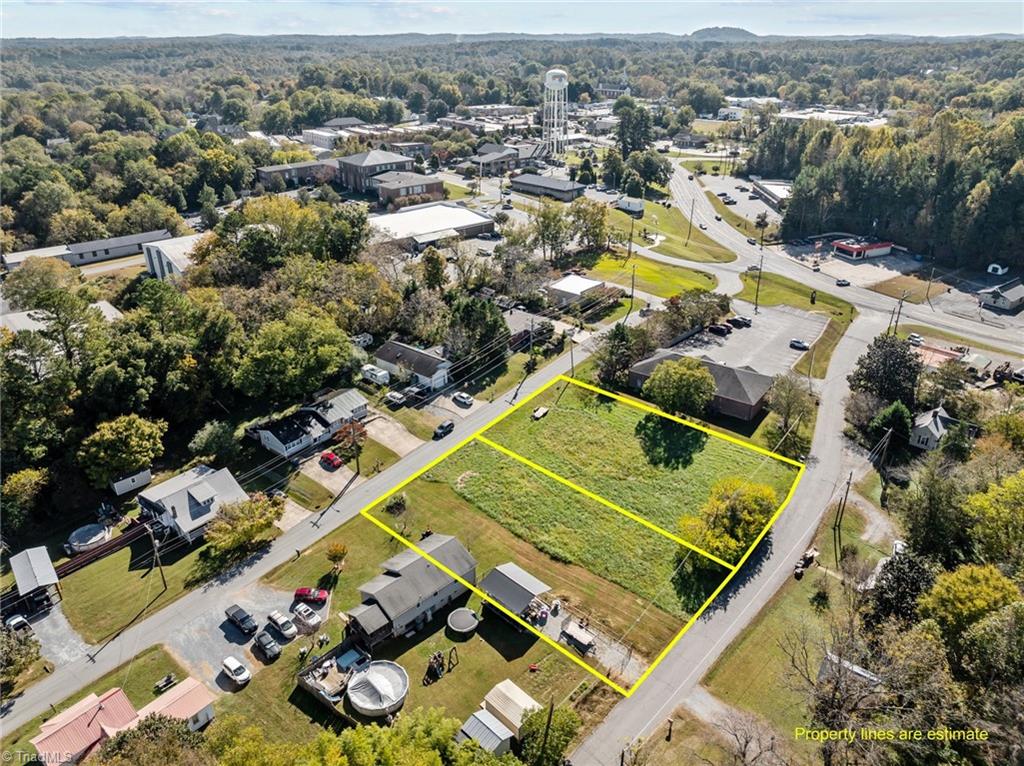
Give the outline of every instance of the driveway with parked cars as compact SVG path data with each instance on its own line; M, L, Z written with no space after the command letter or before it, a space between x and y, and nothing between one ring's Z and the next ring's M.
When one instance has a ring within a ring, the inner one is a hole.
M800 339L812 344L824 329L828 321L825 315L806 312L785 306L762 307L756 315L751 304L736 300L732 303L736 314L752 318L751 328L733 328L731 333L721 337L708 332L702 332L680 344L680 348L695 356L707 356L716 362L733 366L748 366L765 375L774 375L787 372L803 353L789 347L791 339Z
M221 692L235 692L237 688L224 674L221 664L225 657L234 656L254 673L268 663L263 655L253 648L254 635L247 635L228 619L223 611L206 613L180 626L167 645L172 654L197 678L204 682L210 689ZM292 593L253 583L237 594L233 601L252 616L260 631L267 629L278 644L285 646L289 641L273 628L268 628L268 614L275 609L294 619L292 612L295 603ZM327 605L318 607L314 604L308 604L326 619ZM299 637L290 640L303 640L301 632Z

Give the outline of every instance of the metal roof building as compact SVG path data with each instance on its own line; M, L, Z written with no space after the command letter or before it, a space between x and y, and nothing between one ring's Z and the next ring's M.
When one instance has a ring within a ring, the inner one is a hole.
M549 586L514 563L509 562L498 565L480 581L480 588L515 614L521 614L529 605L534 598L550 590Z
M469 739L475 740L482 749L499 756L509 752L514 733L494 715L484 708L473 713L462 725L456 736L456 741L460 742Z
M9 564L14 575L19 595L24 596L39 588L58 584L58 578L45 545L24 550L10 557Z

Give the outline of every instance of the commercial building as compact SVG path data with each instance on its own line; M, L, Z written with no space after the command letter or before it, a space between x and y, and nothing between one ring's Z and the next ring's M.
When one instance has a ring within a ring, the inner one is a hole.
M144 490L137 497L143 513L152 517L188 541L192 542L203 536L208 523L213 520L222 505L247 500L248 496L227 468L217 470L202 464L190 470Z
M286 186L291 187L307 184L322 184L336 180L338 173L338 164L336 159L324 159L259 167L257 171L257 180L266 187L273 182L275 178L280 178Z
M325 122L323 127L327 128L342 129L358 127L366 124L364 121L355 117L347 116L333 118Z
M481 146L478 150L477 154L471 157L465 163L460 163L459 168L474 167L480 176L488 176L501 175L519 166L520 155L518 149L514 147L488 143Z
M326 149L333 149L337 143L338 139L344 137L344 132L333 128L316 128L302 130L302 142L311 145Z
M267 449L284 457L289 457L330 441L345 424L364 419L368 413L368 402L362 394L352 388L327 395L289 415L271 422L253 427L249 433Z
M414 550L407 549L380 564L384 572L358 587L363 602L348 612L350 632L355 639L370 649L383 641L417 630L431 620L435 613L466 592L466 587ZM475 585L477 562L460 541L449 535L429 534L417 543L420 549L464 580Z
M419 141L409 141L405 142L393 142L386 144L384 148L391 151L413 159L419 158L425 160L431 156L432 146L430 143Z
M17 268L27 259L32 257L45 258L56 257L64 260L73 266L80 266L138 254L145 243L167 239L172 236L167 230L161 229L141 233L66 245L53 246L3 254L0 259L8 271Z
M420 250L429 245L451 238L469 238L494 231L495 226L493 218L454 202L437 201L408 207L393 213L370 217L369 224L376 233L410 250Z
M981 305L987 308L996 309L1004 311L1014 311L1024 305L1024 284L1019 277L998 286L978 291Z
M448 384L449 372L452 363L434 351L421 349L390 339L374 352L376 366L401 380L408 378L414 379L417 384L426 386L432 390L442 388Z
M364 193L371 190L370 178L388 171L396 171L413 172L414 160L401 154L380 150L370 150L338 159L339 176L341 183L353 191Z
M600 82L595 90L597 95L603 99L614 100L622 96L631 96L631 89L627 82Z
M547 196L567 202L571 201L582 195L585 190L585 186L571 180L538 175L531 173L525 173L511 179L511 187L514 191L539 196Z
M432 201L441 200L444 194L444 181L435 176L428 176L413 172L389 171L375 176L371 180L371 184L377 191L380 202L385 205L402 201L412 197L418 197L422 203L427 197Z
M148 272L155 277L162 280L171 277L181 277L193 264L191 254L196 244L204 237L203 233L168 239L142 246Z
M804 109L783 111L778 114L778 119L796 122L802 122L810 120L818 120L832 123L838 126L850 126L859 125L871 128L881 127L887 124L887 119L883 116L877 115L867 111L859 110L840 109L831 107L812 107Z
M748 111L745 107L735 106L727 106L719 109L717 113L718 120L727 121L738 121L743 119L746 115Z
M579 275L571 274L548 285L546 291L549 298L554 305L561 307L565 307L581 302L591 295L605 288L605 282L588 278Z
M732 367L714 362L705 356L698 360L714 377L716 389L711 405L712 411L724 416L750 421L759 416L765 407L767 396L773 382L771 377L760 373L748 366ZM628 379L631 388L638 391L663 361L676 361L689 356L677 350L666 349L630 367Z
M861 237L838 240L833 242L833 254L850 260L863 260L874 257L890 255L894 243L886 241L878 241Z
M752 192L777 212L787 203L792 191L792 181L763 179L756 176L751 176Z
M46 311L32 310L21 312L10 312L0 316L0 327L4 327L14 333L35 331L37 332L46 328ZM107 301L98 301L89 305L100 313L105 321L111 322L122 317L122 312Z
M682 131L674 135L672 141L676 147L688 149L703 149L710 142L709 138L701 135L686 131Z

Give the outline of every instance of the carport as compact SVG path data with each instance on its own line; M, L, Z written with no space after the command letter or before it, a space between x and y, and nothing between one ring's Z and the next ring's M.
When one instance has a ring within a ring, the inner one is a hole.
M550 587L514 563L508 562L497 566L481 581L480 588L492 598L516 615L522 615L536 598L549 591Z

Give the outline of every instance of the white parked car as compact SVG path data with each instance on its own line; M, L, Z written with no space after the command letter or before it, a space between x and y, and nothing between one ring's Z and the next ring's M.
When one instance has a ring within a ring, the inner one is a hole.
M283 637L287 639L292 639L297 635L298 631L294 623L288 617L278 610L274 610L268 616L268 620Z
M908 340L911 345L918 346L922 345L924 341L924 337L916 333L912 333L908 336Z
M296 617L300 622L312 629L318 628L322 621L318 613L305 603L297 603L293 610Z
M233 656L227 656L222 663L222 667L225 673L232 681L236 686L241 687L248 683L251 679L251 672L243 663Z
M474 401L472 396L465 392L458 392L452 396L452 400L458 405L468 407L472 406Z

